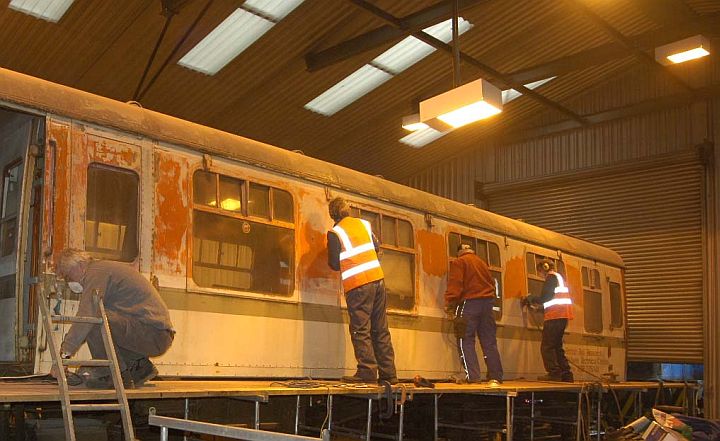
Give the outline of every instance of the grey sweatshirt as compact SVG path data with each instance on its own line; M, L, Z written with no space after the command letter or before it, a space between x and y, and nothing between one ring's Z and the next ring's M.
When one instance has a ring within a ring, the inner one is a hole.
M111 261L97 260L89 263L86 273L80 282L84 288L80 298L77 316L99 317L100 313L92 298L94 291L98 290L108 315L116 314L137 319L140 322L154 327L161 330L169 330L173 329L167 306L151 283L146 279L132 266L122 263ZM61 348L62 352L74 354L85 341L86 337L95 325L82 323L74 323L66 335Z

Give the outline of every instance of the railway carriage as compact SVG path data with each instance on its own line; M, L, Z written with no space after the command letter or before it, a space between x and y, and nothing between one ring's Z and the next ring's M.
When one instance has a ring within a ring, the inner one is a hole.
M370 221L381 243L381 264L386 277L390 325L399 377L445 378L462 372L449 322L444 315L443 295L449 263L459 243L469 243L488 263L496 282L496 316L499 348L507 378L531 378L544 373L539 348L543 316L521 308L520 297L540 291L543 281L535 272L535 262L543 257L555 260L570 289L576 310L564 340L577 379L594 379L610 374L625 378L625 340L623 262L612 250L296 153L116 101L0 69L0 168L3 172L0 229L0 368L4 372L48 372L51 363L45 336L38 325L37 292L49 286L58 252L67 247L86 250L99 258L117 260L134 266L156 285L170 309L177 336L169 352L154 360L162 375L196 377L286 378L293 377L336 378L356 370L339 277L327 265L326 233L332 225L326 209L330 198L342 195L350 201L356 215ZM50 308L72 314L78 303L68 294L51 298Z

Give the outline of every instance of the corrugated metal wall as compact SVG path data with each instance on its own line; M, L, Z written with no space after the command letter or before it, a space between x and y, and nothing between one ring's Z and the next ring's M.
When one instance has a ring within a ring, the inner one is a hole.
M481 156L475 153L462 157L452 159L412 177L406 184L412 187L424 190L443 197L468 204L476 204L480 201L475 200L475 182L485 182L493 179L494 171L494 161L492 157L493 149L487 148L485 154Z
M704 169L697 151L693 149L688 153L675 154L622 166L556 176L523 184L498 184L485 187L490 210L507 216L602 244L620 253L627 266L626 276L628 359L632 361L657 361L691 363L703 363L703 246L702 242L704 193Z
M707 280L707 290L710 295L706 296L705 311L706 325L705 329L706 343L705 366L705 415L710 418L720 418L720 326L716 326L720 321L720 277L718 273L720 266L720 258L718 254L720 250L720 220L717 216L720 216L720 148L717 144L720 139L720 99L716 99L712 104L712 120L711 133L715 142L714 168L711 182L713 191L708 193L708 213Z

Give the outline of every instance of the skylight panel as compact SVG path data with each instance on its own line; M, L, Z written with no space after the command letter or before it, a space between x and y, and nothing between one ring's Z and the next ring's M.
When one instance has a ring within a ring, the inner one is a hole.
M403 143L412 147L417 148L423 147L428 144L450 133L450 131L442 132L429 127L427 128L418 130L407 135L400 139L399 142Z
M12 9L56 24L69 8L74 0L11 0L9 6Z
M302 0L246 0L242 7L252 12L256 12L260 15L264 15L274 20L276 23L280 21L304 1Z
M503 104L506 104L522 95L523 94L514 89L502 90L502 100ZM551 77L523 85L531 90L533 90L554 79L556 76Z
M307 109L326 116L332 115L356 100L387 81L392 78L392 75L371 65L366 64L356 71L308 103L304 107Z
M304 0L248 0L229 16L178 61L178 64L190 69L209 75L214 75L261 37L278 22L295 9Z
M375 65L396 75L418 62L435 51L434 47L410 35L374 59L371 64ZM446 43L452 40L452 23L450 19L443 22L424 29L425 32ZM458 27L460 36L472 27L472 24L466 20L460 18Z
M414 37L407 37L381 54L376 58L330 88L304 106L307 109L329 117L376 88L394 76L405 70L436 50L435 48ZM423 31L447 43L452 39L452 20L450 19L424 29ZM472 24L463 18L459 18L458 30L461 34L472 28ZM364 82L357 84L350 79L357 75L361 77L368 77ZM367 72L373 71L372 76ZM382 71L385 75L378 73Z

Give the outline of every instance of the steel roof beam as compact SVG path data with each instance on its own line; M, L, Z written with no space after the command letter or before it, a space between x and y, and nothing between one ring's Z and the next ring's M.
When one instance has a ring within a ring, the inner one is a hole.
M664 74L689 92L693 93L693 88L680 78L655 61L654 57L636 46L633 41L626 37L608 23L596 13L581 0L565 0L571 3L576 9L580 11L598 27L609 36L626 48L629 54L633 54L637 59L651 68Z
M452 3L444 1L405 17L397 19L401 26L385 25L324 50L310 53L305 56L305 62L308 71L313 72L351 58L372 49L382 46L410 35L414 32L439 22L452 16ZM490 0L459 0L459 7L460 11Z
M519 83L525 84L542 79L598 65L629 56L626 46L616 42L599 46L541 64L506 74L510 78ZM698 34L696 28L687 23L680 26L670 26L631 37L626 37L637 47L646 50ZM720 30L720 17L714 17L708 20L707 24L715 27L715 29Z
M481 74L484 78L502 89L507 89L511 88L539 102L547 107L551 108L571 118L582 125L586 125L587 121L581 116L567 108L556 102L547 98L517 82L505 75L465 53L460 52L460 59L480 70ZM365 0L349 0L354 4L361 8L366 10L388 22L395 27L402 28L403 24L401 20L382 10L371 4ZM413 36L428 44L449 54L453 53L452 46L422 31L411 32Z

